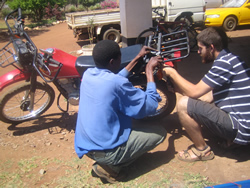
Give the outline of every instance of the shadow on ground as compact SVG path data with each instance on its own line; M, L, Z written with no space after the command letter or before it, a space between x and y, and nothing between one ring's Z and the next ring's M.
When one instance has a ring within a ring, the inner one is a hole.
M64 130L66 130L70 132L75 130L77 115L77 113L70 115L67 113L56 113L52 114L44 115L37 119L29 121L24 122L19 124L13 124L8 127L8 131L9 130L13 131L13 136L19 136L44 130L46 130L47 129L50 134L59 134Z

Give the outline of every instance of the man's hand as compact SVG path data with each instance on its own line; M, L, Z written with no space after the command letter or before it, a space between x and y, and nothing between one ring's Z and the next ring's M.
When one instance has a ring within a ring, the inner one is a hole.
M164 66L163 69L163 76L167 76L166 77L170 76L171 78L171 74L175 71L177 71L172 67L168 66Z
M126 69L130 72L132 69L136 64L139 60L139 59L143 57L147 54L148 54L152 51L156 51L155 49L147 46L143 46L139 53L138 54L126 67Z
M152 51L157 51L157 50L148 46L143 46L141 50L138 55L139 57L143 57L148 54Z
M169 91L173 92L174 94L175 90L174 86L171 80L171 76L170 76L174 70L175 71L176 71L173 67L169 66L163 65L162 69L163 77L166 81L167 79L167 83L166 85Z
M162 62L163 64L163 59L159 56L154 56L153 58L152 56L148 63L146 67L146 72L148 68L149 69L153 71L155 68L156 67L160 67L161 65Z
M163 62L162 58L159 56L155 56L151 58L148 63L146 67L146 70L147 82L154 82L153 72L156 67L160 67Z

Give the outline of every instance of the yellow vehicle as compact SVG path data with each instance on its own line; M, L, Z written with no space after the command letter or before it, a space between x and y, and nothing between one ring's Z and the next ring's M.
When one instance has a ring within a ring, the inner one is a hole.
M206 10L205 15L205 25L208 26L222 27L227 31L231 31L235 29L237 25L245 25L250 24L250 0L230 0L218 8Z

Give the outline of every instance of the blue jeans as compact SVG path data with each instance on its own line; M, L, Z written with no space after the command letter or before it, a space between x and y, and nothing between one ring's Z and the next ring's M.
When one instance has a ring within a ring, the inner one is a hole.
M110 168L117 172L119 172L120 171L122 167L127 166L137 159L140 156L148 151L152 150L154 148L162 142L163 142L165 138L167 133L165 129L163 127L154 125L145 125L147 126L142 125L139 127L134 128L136 129L132 129L131 133L127 142L113 149L101 151L91 151L86 155L91 158L100 164L108 165Z

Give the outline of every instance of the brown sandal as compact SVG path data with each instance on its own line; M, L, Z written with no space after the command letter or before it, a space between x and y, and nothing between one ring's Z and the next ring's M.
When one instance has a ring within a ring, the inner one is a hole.
M207 144L203 150L198 150L194 145L190 145L192 146L189 146L187 150L184 150L184 152L182 156L181 157L178 153L178 159L186 162L203 161L210 160L214 158L214 154L212 150L211 152L211 149ZM190 150L194 153L193 154L197 156L196 158L191 158L191 156L189 152L187 151ZM211 153L209 155L205 155L209 152Z

